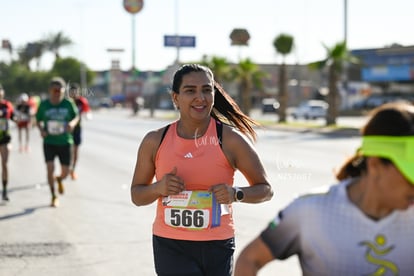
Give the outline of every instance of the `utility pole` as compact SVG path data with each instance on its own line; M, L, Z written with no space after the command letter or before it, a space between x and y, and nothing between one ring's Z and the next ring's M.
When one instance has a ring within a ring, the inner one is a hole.
M136 68L135 63L135 15L142 10L143 6L143 0L123 0L123 5L125 10L132 15L132 50L132 68L131 70L133 74Z
M348 108L348 67L349 65L347 61L344 61L343 66L342 78L343 80L343 88L345 93L344 97L344 100L345 108ZM347 0L344 0L344 42L346 49L347 52L348 50L347 40L348 38L348 27L347 29L348 22L347 24L348 18L348 5Z
M176 48L176 64L178 65L180 62L180 52L179 31L178 20L179 22L178 5L178 0L175 0L175 30Z

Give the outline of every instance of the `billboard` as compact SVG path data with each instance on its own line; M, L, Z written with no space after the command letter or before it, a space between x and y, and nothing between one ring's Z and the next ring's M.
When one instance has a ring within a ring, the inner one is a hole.
M377 82L386 81L410 81L414 80L414 66L406 65L394 66L396 65L384 65L382 66L377 66L367 67L362 69L362 79L365 81L379 81Z
M394 47L375 49L369 49L355 50L351 51L351 54L357 57L361 60L361 77L363 81L379 82L402 81L414 81L414 47Z

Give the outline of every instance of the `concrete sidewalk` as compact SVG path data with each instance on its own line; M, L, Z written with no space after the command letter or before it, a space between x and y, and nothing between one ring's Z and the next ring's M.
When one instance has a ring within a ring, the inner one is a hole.
M278 123L276 114L262 114L261 109L253 109L250 114L251 118L261 123L265 129L273 129L283 131L292 131L306 133L312 132L334 137L341 136L360 136L360 129L367 120L367 116L341 116L337 118L337 125L329 127L325 126L325 119L309 120L295 120L289 117L286 123ZM152 118L171 120L178 118L178 111L172 110L155 110ZM149 109L144 109L139 111L137 116L151 118ZM133 112L127 109L119 109L118 112Z

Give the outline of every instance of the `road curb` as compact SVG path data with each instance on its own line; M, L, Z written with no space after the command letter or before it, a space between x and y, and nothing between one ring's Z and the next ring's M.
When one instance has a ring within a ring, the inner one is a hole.
M351 137L360 136L360 131L358 128L350 127L314 127L292 126L282 125L274 124L276 125L266 126L262 127L265 129L270 129L280 131L285 131L301 133L315 133L327 136L336 137Z

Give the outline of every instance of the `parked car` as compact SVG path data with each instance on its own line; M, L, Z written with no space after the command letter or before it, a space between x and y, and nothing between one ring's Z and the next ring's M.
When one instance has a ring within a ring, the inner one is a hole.
M276 113L277 109L279 108L280 104L276 99L272 98L264 98L262 101L262 112L263 114L268 113Z
M371 95L361 100L354 103L352 107L354 109L372 109L377 107L383 104L391 102L404 101L413 103L414 101L414 96L409 94L400 94L390 93L388 94L379 94Z
M328 105L329 104L324 101L320 100L309 100L307 101L302 103L291 112L291 116L295 119L302 118L306 119L310 119L325 118L327 114Z

